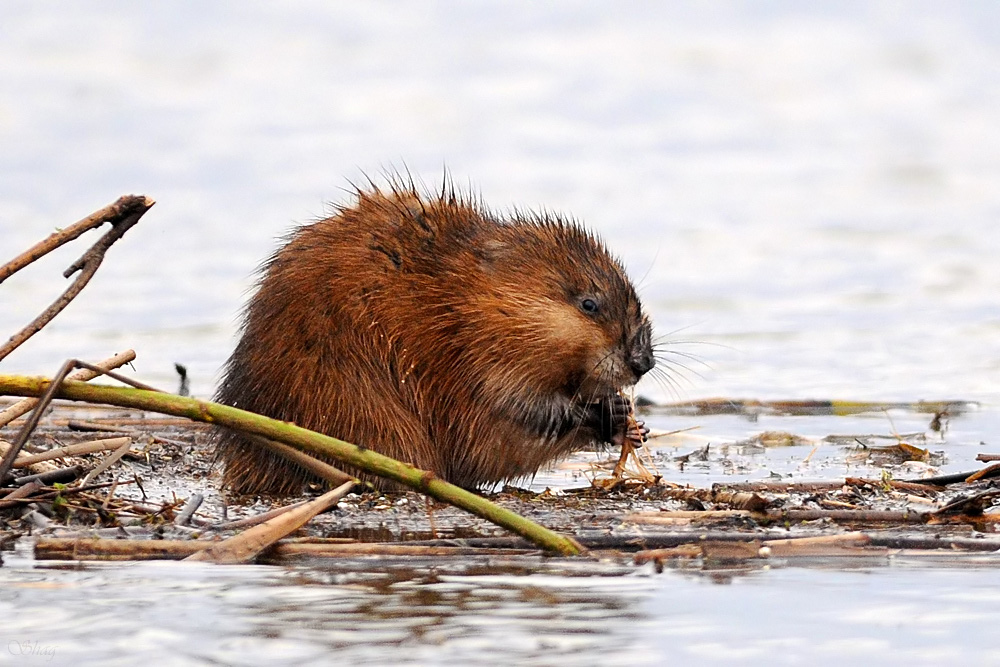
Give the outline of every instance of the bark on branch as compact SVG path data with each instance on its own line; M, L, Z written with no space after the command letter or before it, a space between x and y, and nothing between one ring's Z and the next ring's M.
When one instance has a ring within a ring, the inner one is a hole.
M79 272L79 274L69 288L43 312L0 347L0 361L40 330L60 312L78 295L97 271L108 249L130 229L155 202L146 196L122 196L115 202L49 237L0 267L0 283L21 269L59 247L88 231L109 222L113 227L63 273L66 279Z

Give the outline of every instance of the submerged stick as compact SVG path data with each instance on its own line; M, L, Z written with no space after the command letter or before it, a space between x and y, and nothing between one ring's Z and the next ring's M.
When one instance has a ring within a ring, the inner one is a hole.
M398 482L441 501L449 503L520 535L546 549L566 555L578 555L584 550L574 539L556 533L466 490L444 481L431 472L422 470L353 444L287 423L221 404L145 390L97 385L77 382L63 382L56 393L59 398L153 411L238 429L287 444L308 452L332 457L361 470ZM46 378L0 375L0 395L39 396L52 384Z
M187 558L219 543L202 540L166 540L79 538L54 537L39 539L35 545L35 558L42 560L178 560ZM404 543L365 543L303 542L291 540L282 540L271 547L263 556L268 563L283 563L302 558L349 558L362 556L459 557L490 555L523 556L536 555L537 551L523 548L517 549L411 545Z

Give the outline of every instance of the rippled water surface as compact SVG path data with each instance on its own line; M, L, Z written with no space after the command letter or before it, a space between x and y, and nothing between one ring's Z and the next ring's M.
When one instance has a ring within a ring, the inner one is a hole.
M19 664L61 663L114 665L194 663L237 665L278 664L548 664L621 665L766 663L771 664L839 664L853 660L883 664L998 664L1000 652L982 636L989 636L1000 607L1000 577L995 569L939 569L934 572L902 562L890 567L825 570L780 569L751 571L667 572L661 574L609 565L536 562L529 573L517 566L488 560L455 566L412 559L406 562L348 562L333 568L281 569L261 566L225 567L170 563L142 563L76 570L0 569L0 610L4 615L5 650ZM929 604L926 587L929 576L934 586L933 604Z
M54 323L2 363L4 372L52 373L67 356L95 359L132 346L141 379L172 388L174 361L189 366L196 394L209 395L235 335L236 318L254 268L290 225L323 216L329 202L349 202L349 184L386 168L405 168L434 188L446 166L453 180L497 208L542 207L574 215L602 235L635 276L657 329L679 353L672 383L640 385L640 392L660 400L723 396L752 398L963 399L982 403L975 416L951 424L948 468L961 469L996 442L1000 390L1000 8L993 2L635 3L331 3L306 1L280 4L79 2L52 7L9 1L0 8L0 260L128 192L148 194L159 202L110 254L91 286ZM995 571L888 566L865 571L781 570L755 572L723 583L704 575L605 572L579 578L560 571L437 575L432 567L401 574L139 565L66 570L34 569L23 563L0 569L0 639L53 647L58 661L134 664L134 658L225 664L346 662L501 662L500 649L541 661L647 663L670 657L692 661L794 662L810 649L826 663L863 655L879 662L998 661L985 621L999 610ZM0 285L0 332L15 332L63 288L60 272L83 251L75 246ZM706 439L740 437L747 425L722 419L702 423ZM779 426L816 437L839 431L839 423L798 420ZM664 418L657 427L687 426Z

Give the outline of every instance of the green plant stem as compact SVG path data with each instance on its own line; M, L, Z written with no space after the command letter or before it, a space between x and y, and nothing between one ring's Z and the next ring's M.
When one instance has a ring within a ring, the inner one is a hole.
M66 380L55 394L58 398L146 410L234 428L278 441L308 452L331 457L364 471L398 482L436 499L456 506L517 534L545 549L565 555L579 555L583 550L576 541L547 529L466 490L438 478L431 472L422 470L353 444L280 421L228 406L196 399L140 389L106 386ZM51 383L47 378L5 375L0 375L0 395L40 396Z

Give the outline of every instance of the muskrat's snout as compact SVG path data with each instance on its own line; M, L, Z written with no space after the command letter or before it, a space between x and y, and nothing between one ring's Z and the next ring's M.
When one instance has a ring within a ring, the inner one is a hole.
M635 375L637 380L654 367L655 363L651 342L651 327L648 320L643 322L629 344L626 363Z

